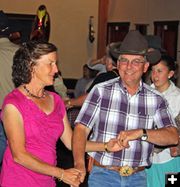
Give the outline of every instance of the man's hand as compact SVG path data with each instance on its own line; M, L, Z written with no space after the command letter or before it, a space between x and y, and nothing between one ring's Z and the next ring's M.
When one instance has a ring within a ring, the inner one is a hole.
M115 138L112 139L111 138L107 144L107 148L109 152L116 152L121 150L125 148L123 146L119 144L119 140Z
M140 138L142 136L143 132L143 130L141 129L135 129L133 130L121 131L118 136L119 144L119 145L124 147L125 148L129 148L129 141L135 140Z
M79 181L82 183L84 180L86 175L86 171L85 164L75 164L75 168L79 171Z

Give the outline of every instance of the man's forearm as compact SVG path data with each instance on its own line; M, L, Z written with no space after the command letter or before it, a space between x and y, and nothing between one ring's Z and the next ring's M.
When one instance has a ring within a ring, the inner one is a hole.
M177 129L174 127L165 127L167 128L153 129L146 129L146 136L147 136L145 141L150 142L150 143L162 146L175 145L179 144L178 143L178 136ZM119 144L125 148L128 148L129 146L129 141L130 141L138 139L142 139L143 133L144 135L143 129L132 129L134 130L121 131L118 136L118 138Z
M87 137L85 131L85 127L81 126L82 125L77 125L74 130L72 142L72 147L74 160L74 164L75 166L81 164L79 165L83 165L85 166L84 154L85 154L86 141Z
M174 145L178 144L178 133L176 128L174 127L168 127L166 128L162 128L155 130L147 130L148 138L148 142L152 142L151 143L163 146L170 145Z

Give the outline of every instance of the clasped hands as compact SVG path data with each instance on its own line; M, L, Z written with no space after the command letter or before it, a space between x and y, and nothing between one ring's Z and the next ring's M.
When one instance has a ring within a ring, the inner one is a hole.
M72 187L79 187L79 186L83 181L81 179L82 177L81 176L83 172L75 168L72 168L68 169L64 169L63 172L63 177L58 178L59 181L63 181L64 183L68 184ZM84 173L83 178L84 180L85 175Z
M121 131L117 137L117 138L110 139L107 145L107 148L109 152L116 152L126 148L130 148L129 141L132 141L138 139L142 136L142 129L132 129L134 130Z
M135 129L133 130L121 131L118 136L117 138L113 138L111 139L106 143L108 152L115 152L120 151L126 148L128 148L130 147L129 142L130 141L138 139L142 136L142 129ZM85 164L84 163L80 163L75 166L75 167L79 173L78 180L79 178L79 185L83 182L86 174ZM79 186L71 185L71 187L77 187Z

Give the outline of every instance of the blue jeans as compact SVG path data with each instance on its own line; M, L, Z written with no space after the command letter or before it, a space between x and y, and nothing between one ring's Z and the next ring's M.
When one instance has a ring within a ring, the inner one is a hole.
M7 144L6 143L6 139L4 131L1 120L0 122L0 166L1 168L1 164L3 157L3 155Z
M126 177L120 176L118 172L104 168L94 166L89 176L88 183L88 187L147 187L146 174L145 170L133 174L133 175Z

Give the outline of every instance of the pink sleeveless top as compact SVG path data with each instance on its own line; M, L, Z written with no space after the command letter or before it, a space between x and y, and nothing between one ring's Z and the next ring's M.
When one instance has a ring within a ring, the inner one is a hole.
M58 139L62 134L64 129L63 118L65 114L65 108L64 104L59 95L52 92L48 92L54 97L54 107L53 111L49 114L44 113L33 101L25 97L18 89L14 89L12 92L7 95L4 101L3 105L2 110L6 104L12 104L18 109L22 116L24 124L25 137L25 141L26 150L33 155L37 157L41 160L51 165L56 165L56 143ZM53 177L40 174L32 171L18 164L13 161L12 156L10 149L8 145L4 155L2 168L0 176L0 186L3 187L55 187L55 182Z

